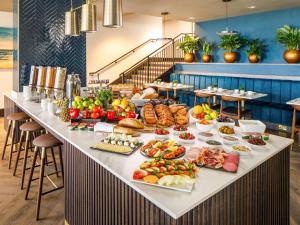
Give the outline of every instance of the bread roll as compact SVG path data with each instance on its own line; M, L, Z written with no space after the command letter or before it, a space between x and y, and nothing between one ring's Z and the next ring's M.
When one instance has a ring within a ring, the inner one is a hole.
M121 119L123 120L119 121L118 125L124 127L126 127L138 129L142 129L144 128L144 124L138 120L137 119L129 118L124 118L126 119Z
M135 134L134 130L130 128L126 127L115 126L113 130L113 132L122 134L131 135Z

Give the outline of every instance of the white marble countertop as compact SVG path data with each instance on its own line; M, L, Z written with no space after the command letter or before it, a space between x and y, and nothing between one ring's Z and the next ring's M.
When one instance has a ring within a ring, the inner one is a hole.
M154 204L176 219L203 202L258 166L294 142L291 139L270 135L270 142L267 146L265 151L258 152L253 150L250 156L241 158L239 168L236 174L229 173L202 168L200 170L195 184L194 189L191 193L187 193L135 183L131 181L133 172L146 158L138 151L130 156L124 156L112 153L93 150L89 148L92 144L98 143L101 137L92 132L84 131L70 131L67 127L68 123L61 122L56 116L52 115L47 112L43 112L39 104L33 102L25 101L21 93L17 93L13 98L11 94L4 94L16 103L18 107L25 111L30 116L35 120L42 124L53 132L69 142L85 154L97 162ZM140 137L145 142L153 137L151 134L144 134ZM191 131L196 135L196 130L193 124ZM195 145L200 146L205 143L197 141Z

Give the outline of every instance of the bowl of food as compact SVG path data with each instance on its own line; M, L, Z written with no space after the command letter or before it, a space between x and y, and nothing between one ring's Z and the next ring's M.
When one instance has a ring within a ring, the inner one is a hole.
M184 126L176 125L178 126L174 126L173 129L173 134L176 135L180 135L180 134L188 131L188 127Z
M238 152L240 155L245 156L249 155L251 151L250 148L244 145L234 145L233 147L232 145L232 149L234 152Z
M260 133L264 133L266 129L266 125L260 121L258 120L239 120L239 125L242 131L245 132L251 132Z
M195 139L196 139L194 135L192 133L186 132L185 133L181 133L179 136L179 141L184 144L191 144L195 143Z
M207 141L207 140L212 138L214 136L213 133L207 132L199 132L198 135L199 140L203 141Z
M235 121L232 119L228 117L223 116L219 116L216 120L216 121L217 128L219 128L223 126L228 126L232 127L235 126Z
M197 121L196 124L197 129L202 132L208 132L208 131L212 130L212 129L214 125L211 121L206 120L202 119L204 120Z
M225 136L231 136L235 135L234 127L230 126L220 126L222 127L218 128L218 133L219 131L220 136L224 137Z
M260 138L251 138L247 140L247 142L250 148L254 150L264 150L266 146L266 142L264 141Z
M155 139L164 140L169 138L169 133L171 133L167 130L162 128L163 129L156 129L154 134L155 138Z
M209 140L207 140L206 143L207 145L212 146L220 146L223 144L221 142L211 139Z
M235 137L231 136L224 136L223 139L223 144L230 145L231 145L239 143L239 139Z

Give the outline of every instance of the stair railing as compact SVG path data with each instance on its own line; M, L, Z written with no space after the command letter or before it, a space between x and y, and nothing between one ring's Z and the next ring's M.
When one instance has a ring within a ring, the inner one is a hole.
M148 44L151 42L167 40L169 40L169 38L153 38L144 42L133 49L124 54L110 63L106 65L98 70L94 72L90 72L89 75L90 76L98 75L97 76L98 81L101 73L102 73L111 67L115 65L125 59L129 56L134 53L139 49Z
M184 57L182 50L176 48L177 44L183 40L184 36L189 35L196 35L193 33L182 33L173 38L167 38L169 41L135 64L123 72L119 75L119 79L112 83L128 83L139 87L146 83L149 83L156 79L172 68L176 62L183 61ZM131 79L135 76L138 76L138 80L136 79Z

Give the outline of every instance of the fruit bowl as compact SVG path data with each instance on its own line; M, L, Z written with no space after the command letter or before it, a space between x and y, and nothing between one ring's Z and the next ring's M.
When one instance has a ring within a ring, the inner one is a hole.
M210 109L208 105L207 104L203 104L201 105L197 105L189 110L190 120L191 123L195 123L198 121L203 119L208 120L214 121L217 117L217 112L214 110Z
M207 132L211 130L212 130L213 126L214 126L213 122L207 121L207 124L204 124L200 122L202 121L197 121L196 124L197 129L201 132Z

